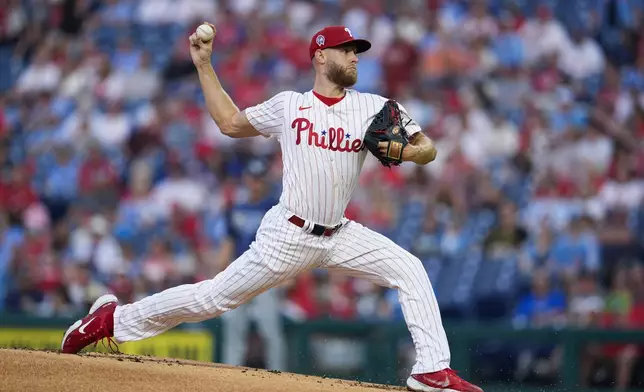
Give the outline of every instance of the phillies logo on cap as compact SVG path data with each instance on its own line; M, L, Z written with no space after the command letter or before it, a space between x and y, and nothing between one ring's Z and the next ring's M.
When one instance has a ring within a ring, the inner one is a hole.
M329 48L333 48L350 43L355 45L356 50L356 54L367 51L371 46L370 42L364 39L355 38L351 30L345 26L328 26L314 34L311 38L309 46L309 53L311 60L314 56L316 51Z
M318 46L323 46L325 42L325 37L322 35L318 35L316 39L316 44L317 42Z

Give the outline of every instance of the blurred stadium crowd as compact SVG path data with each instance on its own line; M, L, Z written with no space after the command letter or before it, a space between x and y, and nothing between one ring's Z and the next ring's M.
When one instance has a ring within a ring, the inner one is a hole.
M255 156L270 163L275 193L280 191L281 157L274 140L235 140L222 136L206 112L188 51L187 37L204 19L218 25L213 62L227 91L241 109L283 90L307 91L312 85L308 40L324 24L343 24L375 45L360 58L357 89L398 99L438 144L439 159L426 167L405 166L386 171L370 157L365 164L362 184L346 215L389 236L425 261L446 318L506 319L518 327L567 325L644 328L644 148L644 2L640 0L471 0L319 0L0 0L0 310L47 316L73 314L108 289L128 302L177 284L212 277L220 268L214 261L223 233L225 211L243 189L243 168ZM372 320L402 318L395 293L360 281L316 271L288 283L283 314L296 320L323 317ZM613 354L635 359L640 352L622 348Z

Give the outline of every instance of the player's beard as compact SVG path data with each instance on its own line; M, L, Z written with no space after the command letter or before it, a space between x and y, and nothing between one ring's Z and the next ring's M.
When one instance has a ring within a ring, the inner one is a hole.
M348 67L343 67L338 64L334 62L329 62L326 74L328 80L337 85L341 87L346 88L353 86L357 81L357 69L351 69Z

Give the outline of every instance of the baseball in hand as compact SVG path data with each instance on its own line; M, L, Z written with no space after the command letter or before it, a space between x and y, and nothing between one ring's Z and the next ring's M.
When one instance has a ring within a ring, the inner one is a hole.
M214 35L214 31L212 27L207 24L204 23L199 26L196 31L197 35L198 38L203 42L208 42L213 39Z

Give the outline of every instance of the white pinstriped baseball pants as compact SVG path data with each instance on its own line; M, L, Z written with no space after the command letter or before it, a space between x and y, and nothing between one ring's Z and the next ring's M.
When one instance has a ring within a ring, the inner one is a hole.
M279 203L265 215L256 236L256 240L247 251L212 279L193 284L178 286L153 295L131 304L119 306L115 310L114 337L118 342L135 341L158 335L184 322L197 322L216 317L307 269L318 268L340 270L353 276L371 280L376 284L398 289L399 297L404 316L416 349L416 362L412 370L413 374L437 371L449 367L450 353L437 302L427 274L420 260L385 237L353 221L349 221L332 237L316 236L308 233L286 220L292 215Z

